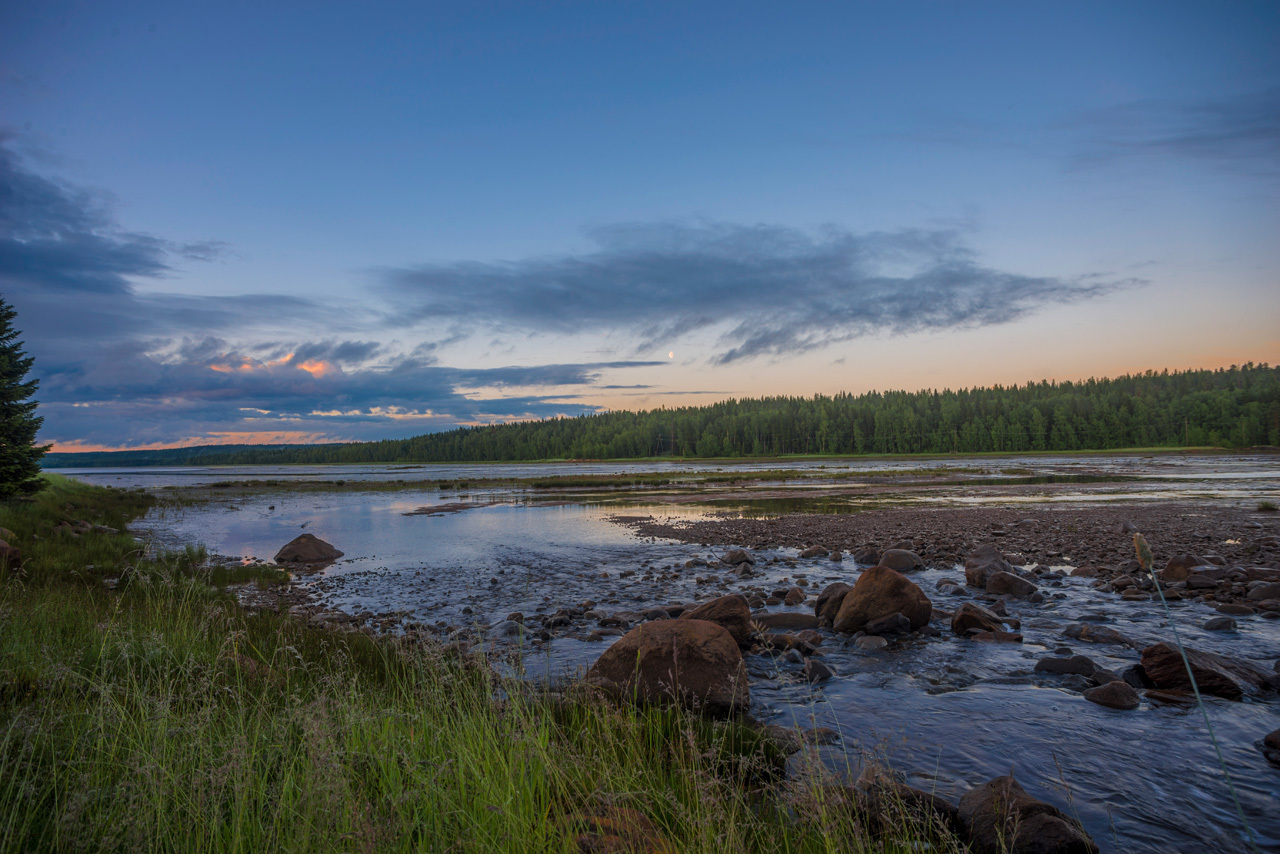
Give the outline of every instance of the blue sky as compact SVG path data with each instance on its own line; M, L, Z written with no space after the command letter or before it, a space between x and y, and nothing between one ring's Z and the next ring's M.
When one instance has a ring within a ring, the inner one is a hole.
M652 408L738 396L983 385L1280 359L1280 7L1273 3L778 3L300 4L44 3L8 4L0 17L0 293L14 305L41 383L42 439L65 449L270 440L325 441L402 436L464 424L616 408Z

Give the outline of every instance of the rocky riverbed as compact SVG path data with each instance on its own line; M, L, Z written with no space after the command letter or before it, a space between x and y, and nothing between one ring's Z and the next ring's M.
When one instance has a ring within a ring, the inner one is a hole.
M853 781L871 764L890 766L904 782L953 804L1010 772L1025 791L1076 819L1105 851L1246 850L1248 843L1199 716L1170 647L1175 626L1205 687L1207 709L1259 850L1280 850L1278 715L1275 676L1280 650L1280 609L1273 585L1280 583L1280 514L1257 509L1269 494L1235 485L1207 497L1200 487L1117 495L1111 482L1033 491L1028 485L916 489L895 504L895 484L882 485L871 501L834 513L762 512L753 495L733 509L720 489L711 505L690 494L630 495L625 500L490 492L480 495L247 494L153 522L157 536L199 541L242 561L267 560L299 532L314 532L347 554L325 569L295 572L292 586L249 594L327 625L450 644L535 680L578 680L619 640L644 627L678 623L700 608L746 612L745 627L717 624L735 636L748 694L725 693L724 705L794 736L791 774L820 766ZM1173 617L1172 626L1133 549L1135 531L1149 540ZM850 590L878 577L888 608L843 609ZM786 499L787 508L831 509L830 489L805 499L800 488ZM439 505L450 513L405 515Z

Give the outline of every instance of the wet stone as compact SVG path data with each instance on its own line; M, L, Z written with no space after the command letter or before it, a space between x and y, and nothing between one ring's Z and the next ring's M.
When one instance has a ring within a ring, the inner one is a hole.
M1228 616L1220 616L1222 617L1211 618L1203 624L1202 628L1207 631L1234 631L1238 628L1235 620Z
M1084 691L1083 695L1086 700L1110 708L1121 710L1130 710L1137 709L1140 704L1139 697L1135 689L1123 681L1111 681L1101 685Z

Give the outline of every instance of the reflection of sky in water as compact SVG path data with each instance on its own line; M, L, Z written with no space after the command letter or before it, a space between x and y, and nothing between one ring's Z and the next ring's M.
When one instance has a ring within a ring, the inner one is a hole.
M1009 610L1023 620L1024 645L981 644L946 638L865 655L835 638L826 659L840 675L814 691L794 665L751 655L753 712L763 720L832 726L844 735L844 744L821 749L824 761L835 769L856 768L859 750L881 750L916 785L956 800L969 785L1014 770L1026 790L1077 815L1105 851L1242 850L1235 815L1198 715L1192 708L1146 704L1136 712L1108 711L1031 674L1035 661L1063 643L1116 672L1137 661L1139 654L1125 647L1096 646L1062 638L1062 628L1085 614L1103 615L1107 624L1144 644L1168 638L1163 616L1152 603L1131 604L1092 589L1084 578L1045 591L1065 596L1038 608L1014 601ZM162 543L202 542L219 554L267 558L304 530L335 544L347 557L317 576L299 580L316 587L327 604L351 612L409 611L418 622L484 626L513 612L548 612L590 599L605 613L635 611L658 604L705 600L743 585L696 584L695 577L716 571L696 568L664 581L643 581L646 564L655 569L714 554L714 548L645 540L606 519L614 513L679 518L702 517L709 505L624 506L529 504L526 494L491 492L484 497L506 503L436 516L404 516L424 506L453 503L459 493L424 490L388 493L336 492L262 494L157 514L149 521ZM1277 457L1243 458L1263 471L1244 471L1240 458L1202 457L1190 459L1064 460L1061 465L1123 469L1126 475L1173 469L1183 478L1193 470L1202 481L1058 487L1054 501L1079 502L1200 497L1258 498L1274 494ZM1210 713L1262 851L1280 851L1280 770L1269 767L1253 743L1280 724L1273 697L1265 702L1208 701ZM1280 621L1241 619L1238 633L1206 632L1199 627L1213 613L1205 604L1175 604L1180 633L1190 646L1254 660L1268 670L1280 651ZM523 663L528 675L558 674L588 666L608 644L562 638L530 651ZM818 561L760 566L763 575L747 583L769 590L805 573L816 590L835 579L852 580L855 567ZM959 503L1043 501L1045 496L993 495L957 487L938 500ZM963 576L954 570L929 570L913 577L941 608L965 601L937 593L936 580ZM819 507L859 504L859 498L821 498ZM1045 464L1037 458L994 463L1005 466ZM957 460L954 465L993 465L992 461ZM555 473L580 473L573 465Z

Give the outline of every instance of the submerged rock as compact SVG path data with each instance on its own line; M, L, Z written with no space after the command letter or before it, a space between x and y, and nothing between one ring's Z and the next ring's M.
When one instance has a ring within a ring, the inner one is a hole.
M722 626L707 620L683 619L646 623L630 631L603 653L586 674L586 681L615 693L622 698L657 704L672 703L713 716L722 717L747 710L750 700L745 664L733 636Z
M1087 700L1106 707L1122 710L1130 710L1137 709L1140 704L1139 697L1135 689L1123 681L1110 681L1098 686L1084 691L1083 696Z
M844 597L834 622L835 631L852 633L865 628L869 622L901 612L909 621L911 629L918 629L927 624L932 614L932 604L921 589L896 571L884 566L877 566L866 570Z
M1097 854L1099 848L1081 828L1060 810L1029 795L1012 776L1003 776L969 791L960 800L958 812L960 822L975 854Z
M278 563L324 564L332 562L344 556L344 553L328 543L308 533L300 535L283 547L275 556L273 560Z

